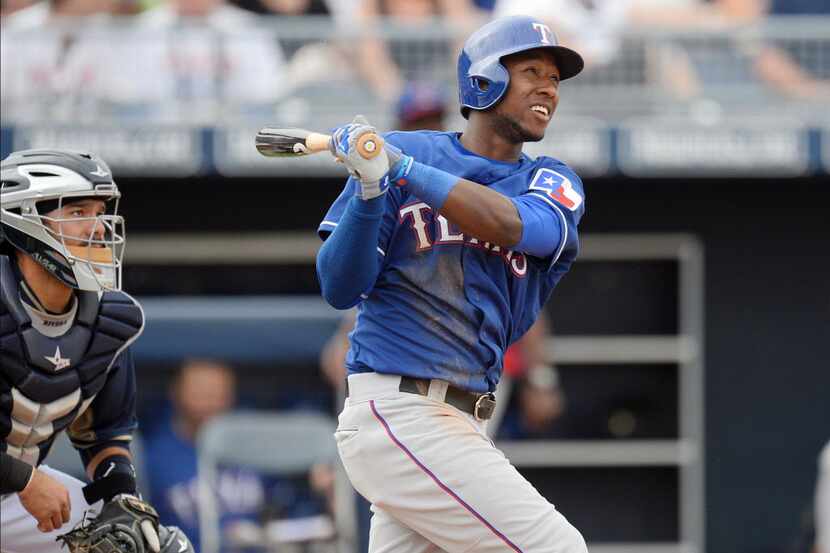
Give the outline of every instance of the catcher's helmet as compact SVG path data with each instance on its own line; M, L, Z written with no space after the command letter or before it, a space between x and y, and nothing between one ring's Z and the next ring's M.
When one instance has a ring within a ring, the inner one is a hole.
M557 38L550 28L540 20L527 16L511 16L497 19L483 26L468 38L458 58L458 74L459 96L462 115L467 119L470 109L485 110L496 104L506 92L509 82L509 73L501 62L503 56L538 48L546 48L553 51L562 80L570 78L582 71L584 64L582 57L574 50L558 45Z
M118 201L120 194L107 163L90 154L63 150L38 149L14 152L0 163L0 245L5 240L15 248L29 255L55 277L70 287L89 291L120 290L122 256L125 242L123 218L117 215ZM90 217L58 218L46 215L56 209L86 199L103 200L107 206L106 214ZM64 233L64 226L72 222L91 222L89 236L72 236Z

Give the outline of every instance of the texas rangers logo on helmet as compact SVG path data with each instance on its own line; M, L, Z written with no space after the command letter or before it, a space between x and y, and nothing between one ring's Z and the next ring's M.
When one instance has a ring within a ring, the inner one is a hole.
M532 25L533 29L540 33L541 37L540 38L542 44L551 44L550 36L554 35L549 26L543 23L538 22L534 22Z

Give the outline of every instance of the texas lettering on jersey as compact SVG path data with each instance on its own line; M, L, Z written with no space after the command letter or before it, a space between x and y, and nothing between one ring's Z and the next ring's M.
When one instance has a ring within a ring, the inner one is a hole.
M399 210L399 222L403 225L408 224L414 234L417 253L431 249L433 246L452 245L462 245L482 249L492 254L500 256L509 267L514 275L521 278L527 274L527 260L524 254L510 250L504 249L497 245L481 241L475 237L467 236L451 227L451 223L442 215L434 215L431 207L422 201L406 205ZM437 224L437 232L433 231L436 235L431 237L429 219L434 217Z

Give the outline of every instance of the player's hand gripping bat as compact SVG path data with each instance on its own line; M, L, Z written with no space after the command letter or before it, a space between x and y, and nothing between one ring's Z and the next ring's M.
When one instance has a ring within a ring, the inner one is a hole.
M332 136L297 128L277 128L267 127L261 129L256 136L256 147L260 154L267 157L297 157L327 151L334 153L330 144ZM382 137L372 132L361 136L357 142L357 150L364 159L371 159L375 157L383 150L384 142Z

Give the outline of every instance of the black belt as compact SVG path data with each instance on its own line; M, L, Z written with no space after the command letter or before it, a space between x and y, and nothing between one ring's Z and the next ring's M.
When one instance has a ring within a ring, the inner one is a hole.
M496 404L495 394L491 393L479 394L471 392L449 385L443 401L464 412L471 414L478 420L487 420L491 418L494 412ZM400 392L412 393L424 396L428 396L430 380L402 376L399 388ZM348 380L346 386L346 397L349 397Z

